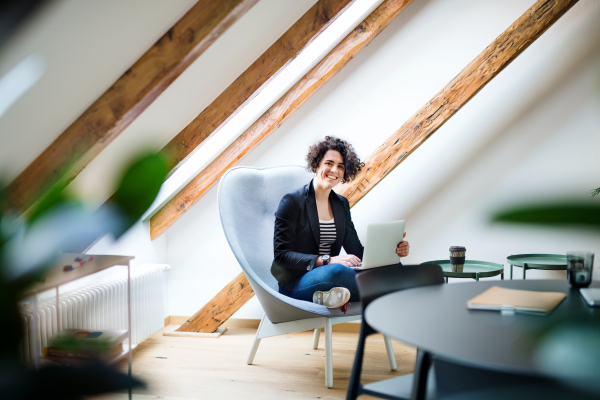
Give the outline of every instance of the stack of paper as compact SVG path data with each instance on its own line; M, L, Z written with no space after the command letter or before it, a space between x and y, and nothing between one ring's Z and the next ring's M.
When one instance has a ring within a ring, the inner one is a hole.
M546 314L550 312L566 297L566 293L552 292L543 292L520 290L508 289L494 286L477 296L471 299L467 303L468 309L510 311L516 311L533 312Z

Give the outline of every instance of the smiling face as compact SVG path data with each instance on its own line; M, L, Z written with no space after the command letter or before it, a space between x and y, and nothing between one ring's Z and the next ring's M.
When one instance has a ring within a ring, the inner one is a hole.
M343 179L345 170L344 160L341 154L335 150L328 150L321 161L318 168L315 172L315 182L320 188L329 189L333 188L335 186Z

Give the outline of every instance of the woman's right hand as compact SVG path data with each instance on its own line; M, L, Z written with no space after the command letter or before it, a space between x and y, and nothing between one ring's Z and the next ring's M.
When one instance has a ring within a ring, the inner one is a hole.
M350 254L348 255L341 255L333 257L331 257L329 264L333 264L338 263L349 267L353 266L357 266L359 265L361 261L357 256Z

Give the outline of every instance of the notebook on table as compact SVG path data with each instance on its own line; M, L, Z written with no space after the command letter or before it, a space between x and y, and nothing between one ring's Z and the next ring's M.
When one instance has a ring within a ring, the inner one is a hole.
M467 308L475 310L491 310L500 311L504 313L525 312L544 314L548 314L566 297L566 293L554 292L542 292L510 289L494 286L471 299L467 303Z
M367 228L367 235L361 264L352 268L359 271L377 267L385 266L400 263L400 258L396 253L396 247L403 239L405 228L405 220L369 224Z

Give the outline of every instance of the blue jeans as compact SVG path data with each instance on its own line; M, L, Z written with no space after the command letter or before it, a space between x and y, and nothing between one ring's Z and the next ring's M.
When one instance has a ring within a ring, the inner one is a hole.
M351 295L350 301L358 302L360 299L359 293L355 278L356 272L351 268L341 264L331 264L325 266L314 268L295 281L279 287L281 293L287 296L297 299L312 302L314 291L327 291L335 287L345 287L350 291Z

